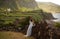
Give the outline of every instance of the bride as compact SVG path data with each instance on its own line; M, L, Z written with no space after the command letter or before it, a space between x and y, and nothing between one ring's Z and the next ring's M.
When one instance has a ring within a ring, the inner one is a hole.
M27 32L25 36L26 37L31 36L32 30L33 25L34 27L34 21L31 19L29 22L29 26L27 30Z

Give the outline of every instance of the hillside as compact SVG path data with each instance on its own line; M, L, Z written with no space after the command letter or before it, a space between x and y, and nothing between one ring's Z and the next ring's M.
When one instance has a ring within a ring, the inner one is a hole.
M60 6L56 4L49 2L38 2L38 4L39 8L40 8L47 12L59 13L60 13Z
M32 8L30 9L35 8L37 7L37 2L36 4L35 0L0 0L0 9L5 9L9 8L13 10L17 10L21 8Z

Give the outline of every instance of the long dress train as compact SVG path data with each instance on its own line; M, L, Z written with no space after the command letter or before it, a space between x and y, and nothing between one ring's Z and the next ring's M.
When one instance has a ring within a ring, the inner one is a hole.
M30 21L29 24L30 22L28 29L27 28L27 32L26 36L31 36L33 24L34 23Z

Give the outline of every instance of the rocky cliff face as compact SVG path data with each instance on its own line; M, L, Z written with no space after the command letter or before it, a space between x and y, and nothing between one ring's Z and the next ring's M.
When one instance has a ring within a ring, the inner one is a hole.
M36 8L37 6L37 2L36 4L35 0L0 0L0 7L5 8L18 9L22 7L31 8Z
M17 3L18 1L19 6L24 7L30 8L34 8L38 6L37 5L35 1L36 0L16 0Z

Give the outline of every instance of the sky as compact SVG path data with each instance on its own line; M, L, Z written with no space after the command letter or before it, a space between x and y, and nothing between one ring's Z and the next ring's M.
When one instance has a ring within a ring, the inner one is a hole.
M50 2L60 5L60 0L35 0L38 2Z

